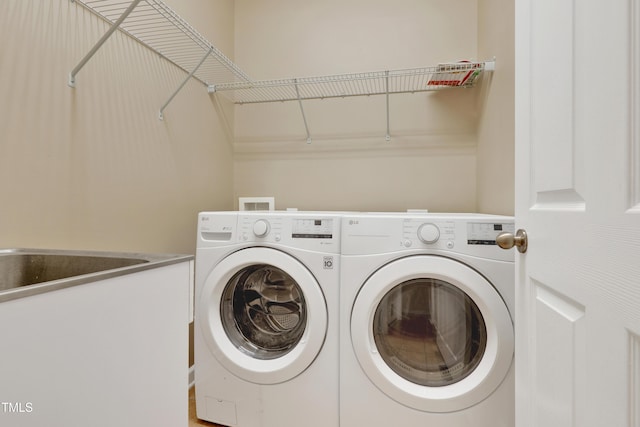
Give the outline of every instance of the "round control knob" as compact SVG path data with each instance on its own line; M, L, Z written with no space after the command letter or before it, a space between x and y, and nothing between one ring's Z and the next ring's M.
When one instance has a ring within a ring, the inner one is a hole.
M255 236L259 237L263 237L267 235L269 231L269 223L265 220L257 220L253 225L253 232Z
M437 242L440 236L440 232L438 227L434 224L430 223L425 223L420 226L418 230L418 237L423 243L430 244Z

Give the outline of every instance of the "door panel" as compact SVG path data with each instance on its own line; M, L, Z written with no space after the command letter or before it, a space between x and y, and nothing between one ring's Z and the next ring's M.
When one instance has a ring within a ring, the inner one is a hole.
M630 172L630 206L635 212L640 214L640 3L637 1L631 1L630 8L630 42L631 46L630 53L630 69L631 109L631 128L629 146Z
M535 359L539 365L546 367L535 374L535 394L544 397L536 401L536 423L540 426L563 425L575 425L576 380L580 373L575 371L583 366L586 347L584 340L584 307L556 293L547 287L533 281L536 295L534 300L535 350Z
M575 187L574 104L574 71L573 42L574 2L570 0L539 0L532 3L530 19L532 23L531 64L531 114L536 126L532 128L532 154L535 166L543 169L539 172L533 169L536 203L542 207L551 204L574 203L582 200ZM555 49L549 49L548 45L553 45ZM545 24L539 25L542 20Z
M629 422L632 427L640 427L640 336L630 333L629 332L630 366L630 373L629 377L630 381L630 411Z
M640 372L638 338L640 334L640 109L640 2L636 0L516 0L516 226L527 230L529 238L528 252L517 256L516 313L516 427L640 427Z

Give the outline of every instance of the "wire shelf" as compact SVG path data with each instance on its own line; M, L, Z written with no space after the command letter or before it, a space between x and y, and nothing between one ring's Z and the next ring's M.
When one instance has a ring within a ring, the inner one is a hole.
M132 0L75 0L80 4L112 25L116 23L121 16L125 18L117 28L127 34L188 73L208 86L223 82L250 81L249 77L227 57L207 40L194 28L160 0L142 0L126 15L127 10L132 4Z
M243 104L347 97L421 92L454 87L463 87L468 88L474 86L479 76L485 69L486 62L463 62L443 64L433 67L362 73L357 73L316 77L298 78L262 81L233 82L210 86L210 92L219 92L236 104Z
M303 100L376 95L387 95L387 132L386 139L390 141L389 108L389 94L422 92L454 87L468 88L474 85L484 70L494 70L496 61L443 63L433 67L325 76L262 81L252 81L243 71L184 20L160 0L74 0L80 5L105 20L111 27L69 74L68 86L75 87L75 76L116 30L122 31L186 72L186 78L162 106L159 111L159 118L163 120L163 111L177 94L192 77L206 85L210 93L219 92L236 104L298 101L307 134L307 143L312 142L302 103Z

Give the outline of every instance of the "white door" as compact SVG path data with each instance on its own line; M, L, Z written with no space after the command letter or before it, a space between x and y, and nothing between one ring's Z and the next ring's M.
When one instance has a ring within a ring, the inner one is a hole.
M640 0L516 0L516 225L529 233L528 251L517 256L516 325L516 427L595 427L610 426L640 427Z

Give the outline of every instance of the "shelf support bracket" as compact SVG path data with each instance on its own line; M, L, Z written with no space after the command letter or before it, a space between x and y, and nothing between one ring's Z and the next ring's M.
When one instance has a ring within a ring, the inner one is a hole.
M385 139L388 143L391 139L390 134L390 123L389 100L389 71L385 71L385 81L386 103L386 127L387 129Z
M94 46L70 73L68 79L68 85L73 88L75 88L75 76L102 46L111 35L112 35L135 8L141 0L133 0L129 6L117 20Z
M159 111L159 119L163 121L163 111L168 105L182 89L186 84L190 80L207 58L211 54L212 50L211 47L205 54L194 69L193 69L180 85L163 105Z
M298 80L294 78L294 84L297 98L302 116L307 136L307 141L306 139L307 144L311 144L312 140L310 134L307 122L300 95L298 85Z

